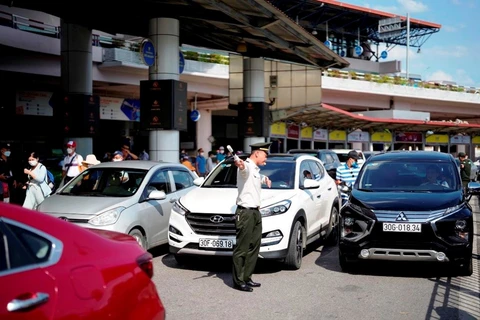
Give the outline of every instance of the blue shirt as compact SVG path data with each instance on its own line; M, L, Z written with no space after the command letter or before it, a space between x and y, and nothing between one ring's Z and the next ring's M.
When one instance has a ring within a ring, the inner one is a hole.
M360 170L360 167L355 163L352 167L348 167L348 166L345 162L345 164L338 167L336 173L336 179L346 183L347 186L352 186L355 182ZM348 199L348 195L343 193L341 195L343 200L344 199Z
M206 171L206 158L202 156L197 156L196 161L198 168L199 173L205 173Z
M226 155L225 157L225 154L219 153L218 152L216 156L218 161L219 162L220 162L225 159Z

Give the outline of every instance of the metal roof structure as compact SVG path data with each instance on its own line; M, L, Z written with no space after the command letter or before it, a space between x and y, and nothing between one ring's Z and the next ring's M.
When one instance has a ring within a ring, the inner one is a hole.
M270 0L271 3L294 19L302 26L311 32L315 30L322 41L326 41L326 32L335 34L339 36L358 38L362 41L369 40L375 43L386 43L390 45L406 45L407 38L405 29L398 35L388 38L383 38L379 33L379 21L385 19L399 17L402 21L406 22L406 16L401 16L381 11L350 4L335 0ZM441 25L416 19L410 19L410 46L415 47L421 47L429 37L440 30Z
M246 44L247 50L243 56L262 57L288 61L325 68L330 67L342 68L348 66L348 62L329 49L318 39L269 2L264 0L148 0L125 1L123 5L118 3L113 7L110 1L95 0L73 1L0 0L1 4L45 12L70 22L94 29L115 34L126 34L147 37L149 19L157 17L171 17L180 20L180 43L220 50L236 52L239 44Z
M352 131L358 129L365 131L373 130L374 131L392 130L405 131L424 131L422 132L432 131L436 133L449 133L453 134L462 133L475 133L480 134L480 124L470 124L465 122L445 121L430 121L414 120L394 119L378 118L365 116L360 113L353 113L322 103L324 104L311 106L306 108L302 107L289 109L285 118L297 124L304 122L311 126L334 130L348 130Z

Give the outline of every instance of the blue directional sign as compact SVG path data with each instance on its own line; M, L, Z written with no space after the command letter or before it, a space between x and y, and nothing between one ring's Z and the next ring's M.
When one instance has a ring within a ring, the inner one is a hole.
M330 49L332 49L332 42L328 40L327 40L324 42L325 46L326 46Z
M363 47L359 46L355 46L355 50L354 48L355 51L354 51L357 56L360 56L363 52Z
M183 54L181 50L179 52L179 74L182 74L184 70L185 64L185 59Z
M199 111L197 110L192 110L190 114L190 119L195 122L197 122L200 118L201 116Z
M149 39L145 39L142 43L141 45L140 52L142 59L146 65L151 66L155 65L155 60L156 54L154 44Z
M386 59L388 56L388 52L386 51L382 51L380 56L382 59Z

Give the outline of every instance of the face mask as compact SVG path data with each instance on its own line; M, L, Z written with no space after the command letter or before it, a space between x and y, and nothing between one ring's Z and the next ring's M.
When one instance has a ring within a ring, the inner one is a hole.
M29 163L29 165L33 167L37 165L38 162L35 160L27 162Z
M67 148L67 153L70 154L73 152L73 149L69 148Z
M222 154L225 152L222 150L220 150L219 153Z
M113 158L114 163L115 162L122 161L122 159L117 158Z
M4 154L7 158L8 157L11 155L11 152L9 151L5 151Z
M202 152L198 154L201 156L203 156L205 154Z

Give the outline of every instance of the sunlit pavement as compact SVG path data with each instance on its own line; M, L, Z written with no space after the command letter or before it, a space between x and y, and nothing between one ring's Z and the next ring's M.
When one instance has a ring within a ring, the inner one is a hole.
M254 276L254 280L262 283L262 288L256 288L252 293L245 293L232 289L231 272L231 259L222 259L202 258L187 266L178 266L172 255L168 254L168 246L163 246L153 250L155 271L154 281L167 311L167 319L209 319L274 320L291 319L350 319L354 318L367 319L437 319L441 320L460 319L480 319L480 293L479 258L480 212L477 199L472 199L471 204L474 209L476 225L474 243L474 274L468 277L450 277L449 271L440 264L419 265L410 263L375 263L362 266L354 273L343 273L338 263L338 247L324 247L321 242L307 249L301 269L296 271L284 270L281 264L259 261Z

